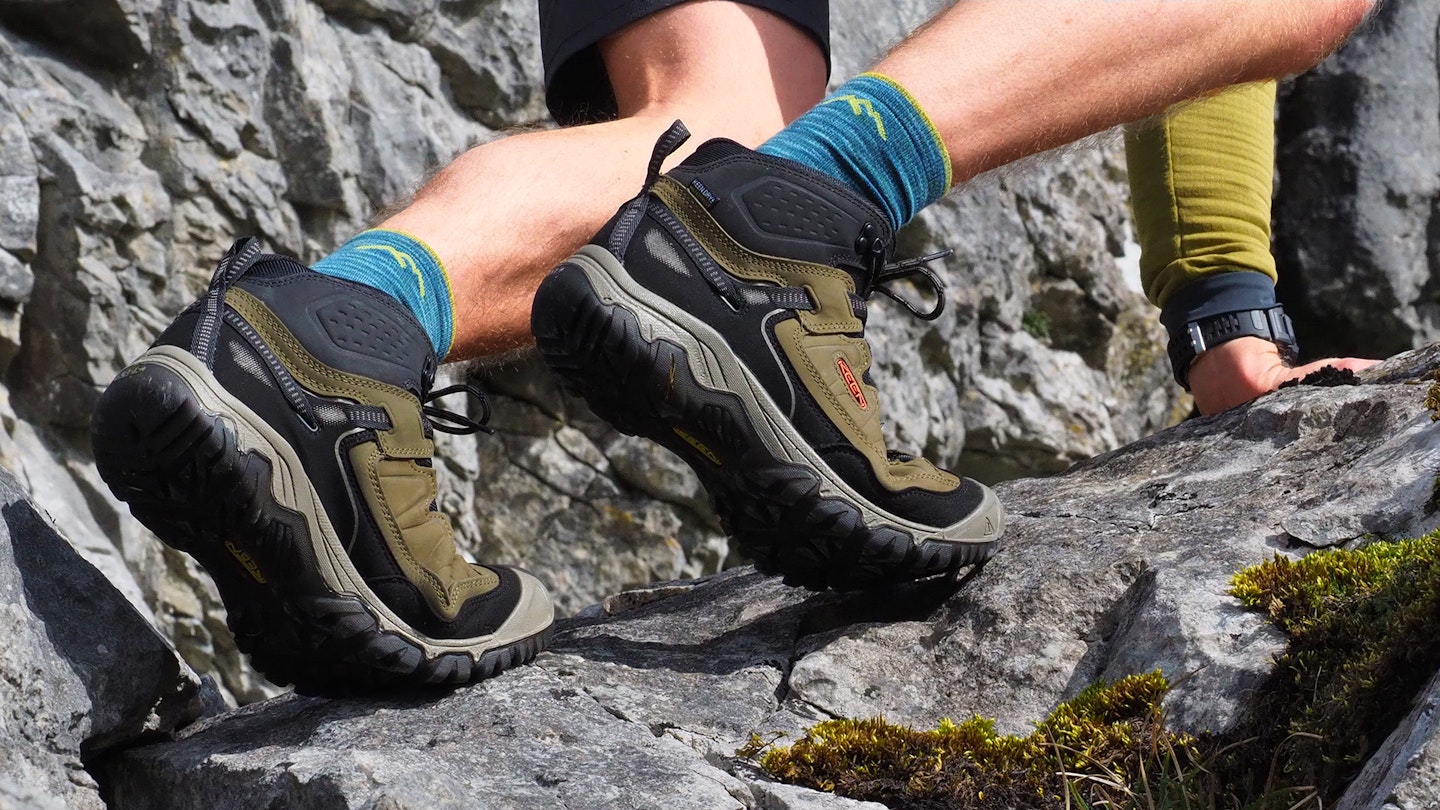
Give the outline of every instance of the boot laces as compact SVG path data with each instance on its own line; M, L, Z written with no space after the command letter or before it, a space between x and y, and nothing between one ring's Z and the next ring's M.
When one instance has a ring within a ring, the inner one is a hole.
M945 249L931 254L894 263L885 263L872 267L871 283L864 296L867 300L876 293L881 293L898 303L916 317L928 321L933 321L943 313L946 301L944 284L927 263L945 258L953 254L953 250ZM933 307L923 310L894 290L887 283L907 278L921 287L928 287L935 300Z
M492 409L489 399L481 389L469 382L450 386L431 392L424 397L422 403L422 411L427 423L433 430L456 435L469 435L479 432L492 434L496 431L487 424L492 414ZM460 393L479 403L482 413L478 420L461 413L430 404L444 397Z
M865 225L855 243L869 279L868 285L858 293L860 302L868 301L876 293L883 294L900 304L914 316L927 321L935 320L944 311L946 300L944 285L936 274L927 265L931 262L945 258L953 254L951 249L897 262L887 261L893 244L882 238L878 229L873 222ZM888 283L907 278L920 287L928 287L935 300L934 306L923 310L895 291Z

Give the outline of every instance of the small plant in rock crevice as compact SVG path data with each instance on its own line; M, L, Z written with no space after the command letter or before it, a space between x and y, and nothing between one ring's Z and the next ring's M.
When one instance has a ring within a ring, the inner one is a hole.
M1038 310L1029 310L1023 314L1021 326L1023 330L1038 340L1048 342L1050 338L1050 319L1045 312Z

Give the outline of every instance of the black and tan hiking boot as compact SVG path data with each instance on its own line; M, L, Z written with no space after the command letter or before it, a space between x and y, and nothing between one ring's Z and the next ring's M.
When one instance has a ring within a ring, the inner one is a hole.
M181 314L146 353L119 374L100 399L91 430L97 466L112 491L164 542L195 557L215 579L238 645L270 680L312 693L346 693L392 686L466 683L533 659L548 640L554 613L547 592L532 575L514 568L472 565L457 552L449 519L437 511L432 429L472 433L484 424L428 403L461 387L430 392L437 363L427 335L409 312L378 290L315 273L286 257L260 255L258 241L241 239L222 260L207 293Z
M658 143L643 192L623 207L598 236L544 279L534 301L532 324L541 352L568 385L619 430L652 438L681 455L697 471L728 531L760 569L805 587L862 588L945 573L990 557L1003 527L1003 509L990 489L909 455L887 450L881 433L881 404L869 374L872 356L863 335L869 295L889 291L884 282L915 275L934 283L939 303L920 317L935 317L944 300L936 278L919 261L887 265L893 242L891 228L879 209L835 181L789 161L753 152L727 140L710 141L668 175L659 175L660 164L689 135L678 122Z

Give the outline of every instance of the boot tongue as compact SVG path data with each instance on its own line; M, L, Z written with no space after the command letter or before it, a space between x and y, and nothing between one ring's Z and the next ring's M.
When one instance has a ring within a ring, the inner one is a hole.
M284 255L266 254L256 259L246 274L253 278L275 279L310 270L309 268L292 258Z

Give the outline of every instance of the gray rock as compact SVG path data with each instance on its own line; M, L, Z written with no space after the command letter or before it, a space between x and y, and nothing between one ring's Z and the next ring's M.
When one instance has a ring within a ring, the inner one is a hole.
M873 594L808 594L741 567L696 583L670 583L610 601L562 624L552 649L532 666L438 699L333 702L283 699L249 707L171 741L125 753L104 772L118 807L229 806L238 790L257 802L283 801L288 806L411 806L420 794L480 796L501 806L612 807L622 789L628 806L839 807L809 793L776 788L734 755L753 733L786 742L822 718L878 716L919 727L978 714L996 718L1002 731L1025 734L1057 704L1093 682L1161 669L1176 685L1166 703L1176 728L1224 732L1235 727L1284 644L1280 632L1225 594L1231 575L1272 556L1309 550L1283 527L1320 495L1365 511L1368 495L1337 485L1386 459L1405 461L1391 495L1415 515L1434 507L1409 488L1411 477L1433 480L1440 469L1431 452L1440 443L1414 381L1440 368L1440 347L1382 366L1360 387L1286 389L1217 417L1195 420L1081 464L1056 477L1008 482L999 489L1013 520L1000 555L958 583L932 580ZM1431 709L1421 709L1401 735L1409 752L1431 744ZM1375 768L1399 762L1392 750Z
M8 251L0 250L0 373L4 372L18 353L22 337L23 302L28 299L35 278L29 267Z
M427 808L633 807L714 810L745 807L731 792L745 794L740 781L700 761L680 742L618 718L592 697L545 668L533 667L437 701L423 699L362 704L291 697L233 714L178 742L138 749L125 755L126 765L110 771L111 806L164 808L281 806L298 809L344 806L423 810ZM171 770L166 763L176 753L189 764L185 770ZM289 760L284 767L273 768L277 754ZM217 738L228 741L221 750L210 747ZM418 715L430 715L431 723L413 722ZM627 774L624 780L612 779L617 769Z
M132 69L150 53L149 18L153 12L147 5L135 0L4 0L0 4L0 19L18 23L22 26L37 29L65 42L80 58L111 69Z
M542 88L536 78L541 75L537 4L528 0L484 0L483 5L463 3L440 3L435 14L428 19L420 40L442 70L456 102L468 113L487 126L494 128L537 123L547 120Z
M27 774L26 782L18 783L7 775L0 775L0 810L68 810L65 801L41 786ZM81 807L90 803L77 799L73 807Z
M9 251L0 251L0 307L18 315L20 305L27 301L34 284L34 275L30 268Z
M755 810L884 810L885 805L871 802L861 802L804 788L777 783L758 783L751 786L756 800Z
M0 470L0 637L6 641L0 648L0 807L43 807L102 808L98 787L81 763L180 727L199 716L198 680L140 614L52 528L8 473Z
M36 232L38 225L40 199L37 167L24 125L7 100L0 96L0 248L15 255L16 259L23 260L33 256L36 248ZM20 303L25 299L5 297L5 300Z
M1437 68L1436 33L1440 25L1440 0L1381 3L1374 21L1361 29L1336 55L1301 77L1281 96L1275 236L1281 275L1280 293L1289 310L1293 310L1302 347L1315 357L1338 355L1385 356L1440 339L1440 281L1440 232L1435 225L1440 208L1440 72Z

